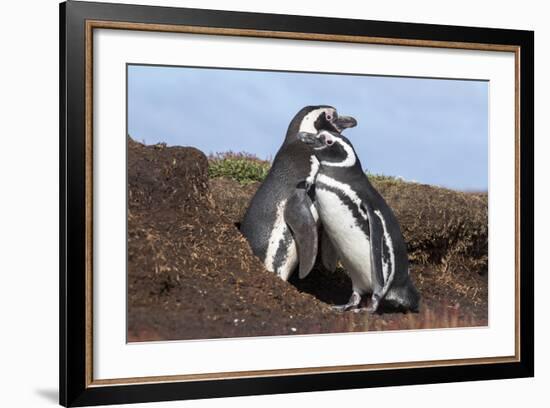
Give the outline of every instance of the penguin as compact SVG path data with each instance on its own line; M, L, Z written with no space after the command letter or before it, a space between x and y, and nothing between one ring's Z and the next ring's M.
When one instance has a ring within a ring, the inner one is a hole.
M313 176L317 171L317 161L312 159L312 148L301 142L297 135L301 132L315 133L321 130L327 130L338 133L357 124L356 120L349 116L339 116L334 107L325 105L304 107L294 117L289 125L284 142L276 154L267 176L251 200L240 225L240 231L248 241L253 252L263 263L267 270L275 273L282 279L287 281L299 263L299 278L305 278L313 267L317 256L320 239L322 249L327 252L322 256L325 266L331 267L336 264L335 253L329 241L323 234L319 238L318 223L318 215L313 199L312 190L305 187L313 183Z
M370 182L350 141L339 133L324 130L316 133L302 132L298 136L304 144L313 147L314 157L318 164L314 166L317 170L316 175L312 175L313 184L306 185L306 190L314 191L319 218L338 254L341 262L352 281L353 291L347 304L334 307L338 310L343 311L360 309L361 295L371 293L371 301L367 310L372 313L379 311L382 302L400 310L418 312L420 296L410 277L406 245L398 221L390 207Z

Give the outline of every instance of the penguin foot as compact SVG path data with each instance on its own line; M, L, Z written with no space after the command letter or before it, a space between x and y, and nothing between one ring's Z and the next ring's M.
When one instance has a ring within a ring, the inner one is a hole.
M338 312L343 312L351 310L360 310L361 296L360 294L354 291L351 296L347 304L342 305L338 305L332 306L333 310L340 311Z
M380 297L377 295L373 294L371 298L371 302L369 306L367 308L368 313L373 314L377 312L380 305Z

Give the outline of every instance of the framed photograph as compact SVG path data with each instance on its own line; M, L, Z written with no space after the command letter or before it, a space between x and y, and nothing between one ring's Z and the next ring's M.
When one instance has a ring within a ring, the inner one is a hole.
M78 406L524 377L534 376L533 261L534 183L534 32L525 31L68 1L60 5L60 237L60 404Z

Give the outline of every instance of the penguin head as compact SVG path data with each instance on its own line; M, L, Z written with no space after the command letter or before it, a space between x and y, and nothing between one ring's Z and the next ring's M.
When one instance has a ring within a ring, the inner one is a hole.
M327 105L318 105L316 106L307 106L301 109L294 117L289 126L286 137L286 141L292 141L296 140L298 133L301 132L316 133L323 130L326 130L339 133L348 128L357 126L357 122L352 116L339 116L335 108Z
M351 143L348 139L339 133L325 130L316 133L302 132L298 132L298 140L313 147L314 154L321 164L330 167L352 167L359 163L357 156Z

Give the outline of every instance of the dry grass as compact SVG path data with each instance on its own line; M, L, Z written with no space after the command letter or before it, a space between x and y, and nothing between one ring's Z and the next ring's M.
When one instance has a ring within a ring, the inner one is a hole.
M373 184L384 197L395 213L401 225L403 234L408 245L409 256L412 261L419 264L438 264L443 274L451 269L463 268L477 270L481 275L487 271L488 253L488 201L487 194L472 194L426 185L395 180L374 180Z

